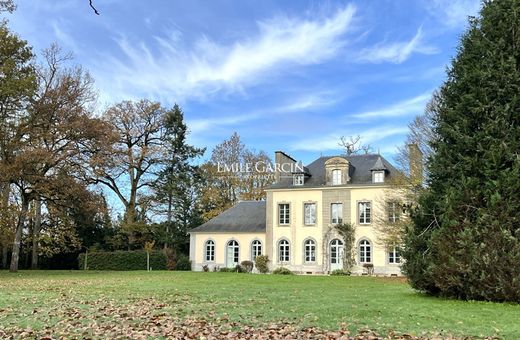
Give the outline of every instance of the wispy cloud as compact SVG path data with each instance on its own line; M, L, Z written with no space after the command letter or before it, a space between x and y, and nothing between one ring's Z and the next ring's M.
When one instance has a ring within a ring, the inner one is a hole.
M244 113L244 112L235 115L231 115L220 117L201 118L193 119L187 121L191 133L199 133L220 127L229 127L259 119L265 119L269 117L313 110L330 106L335 104L338 100L332 97L332 93L324 92L322 93L315 93L302 95L284 104L279 105Z
M368 129L360 132L358 131L350 131L346 130L337 131L326 136L321 136L313 138L308 138L297 141L291 145L291 150L308 151L324 151L339 150L340 148L339 144L341 136L356 135L360 135L362 143L367 144L372 144L380 141L386 138L398 135L403 135L408 132L408 128L405 126L380 126Z
M427 8L433 16L437 17L440 23L451 28L458 28L467 24L468 20L468 16L473 16L477 15L481 5L481 1L471 0L459 0L455 1L451 0L426 0L426 6Z
M403 116L411 114L421 114L424 110L427 103L431 97L431 92L428 92L399 102L391 105L374 110L367 111L349 115L349 117L360 119L365 119L382 118Z
M413 38L409 41L386 43L388 42L381 42L372 47L366 48L361 51L358 58L359 61L364 62L376 63L387 62L398 64L402 63L408 59L413 53L426 54L434 54L439 51L435 48L424 44L422 29L420 26Z
M156 37L157 45L152 46L123 37L116 40L125 57L117 59L111 56L105 56L106 63L97 78L104 78L110 90L123 92L128 96L129 92L148 92L160 97L180 98L203 97L219 91L238 92L243 90L244 86L260 82L264 79L273 79L282 71L286 71L292 66L318 64L336 55L345 43L344 36L348 31L356 9L350 5L336 11L332 16L320 19L310 19L279 17L257 23L258 33L251 38L238 40L231 44L221 44L206 37L201 37L193 46L187 46L178 32L168 37Z

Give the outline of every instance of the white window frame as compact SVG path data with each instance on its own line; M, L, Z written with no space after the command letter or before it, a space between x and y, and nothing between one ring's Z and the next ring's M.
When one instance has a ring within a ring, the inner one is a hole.
M283 263L290 262L290 243L287 239L283 239L278 242L278 262Z
M215 241L211 240L207 240L205 243L205 254L204 259L205 257L205 262L214 262L215 260Z
M307 263L312 263L316 262L316 242L312 239L308 239L304 241L304 262Z
M296 186L303 186L304 184L304 175L302 174L297 174L293 175L293 185Z
M366 263L372 263L372 245L370 241L366 239L363 239L359 241L358 250L359 263L363 264Z
M308 226L317 224L317 204L314 202L307 202L305 203L304 204L304 225ZM308 210L308 206L309 207L309 215L307 214ZM314 206L314 208L310 208L310 207Z
M400 210L399 203L394 201L388 203L388 208L387 206L388 214L388 222L393 223L395 223L399 221L400 219Z
M231 240L227 242L226 247L226 260L227 262L229 252L230 250L233 251L233 263L240 264L240 246L237 240ZM227 266L229 266L229 263L226 263Z
M359 224L363 225L367 225L371 224L372 218L372 202L370 201L359 201L358 204L358 220Z
M384 183L385 177L384 171L373 171L373 183Z
M255 262L256 257L262 255L262 242L259 240L253 240L251 243L251 261Z
M388 252L388 263L391 264L400 264L401 262L401 256L399 247L392 247Z
M334 224L341 224L343 219L343 204L338 202L336 203L331 203L331 223ZM334 207L339 207L336 209L334 209Z
M279 203L278 206L278 224L281 225L289 225L290 223L290 204L288 203Z
M332 172L332 185L341 185L342 183L342 170L340 169L333 169Z

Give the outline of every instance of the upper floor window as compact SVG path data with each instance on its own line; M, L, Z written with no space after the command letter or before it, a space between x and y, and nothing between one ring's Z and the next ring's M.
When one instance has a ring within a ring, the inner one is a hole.
M304 224L307 225L312 225L316 224L316 203L304 203Z
M400 252L398 247L392 247L388 253L388 263L393 264L397 264L401 263L401 261Z
M255 261L256 257L262 255L262 245L261 241L257 240L254 240L251 245L251 260L254 261Z
M314 240L308 239L310 240L305 241L304 247L305 249L305 262L315 262L316 260L316 244Z
M304 183L304 175L302 174L297 174L293 175L293 185L296 186L302 186Z
M289 204L285 203L284 204L280 204L278 205L279 209L279 224L282 225L286 225L290 223L290 209Z
M336 170L332 170L332 185L341 185L342 183L341 176L342 178L342 171L338 169L334 169Z
M384 181L384 171L373 171L373 183L383 183Z
M399 221L400 219L400 210L399 203L397 202L389 202L388 205L388 220L390 223L394 223Z
M213 262L215 259L215 242L212 240L208 240L205 245L205 260L208 262Z
M288 241L286 240L281 240L279 243L278 249L278 253L279 257L278 258L279 262L289 262L290 260L290 246Z
M341 224L342 222L342 215L343 217L342 208L342 203L332 203L331 206L331 222L334 224Z
M371 202L359 202L358 205L358 209L359 209L358 213L359 217L359 223L362 224L370 224L371 222Z

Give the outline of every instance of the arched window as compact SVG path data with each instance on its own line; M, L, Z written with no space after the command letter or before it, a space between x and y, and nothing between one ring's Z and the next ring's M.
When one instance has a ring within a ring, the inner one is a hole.
M289 241L288 241L284 239L279 242L278 252L279 254L278 260L279 258L279 262L289 262L290 260L290 246Z
M362 263L370 263L372 262L371 253L371 243L367 240L365 239L360 241L359 246L359 262Z
M255 261L256 257L260 255L262 255L262 245L261 241L257 240L254 240L251 244L251 260L254 261Z
M212 240L207 240L205 244L205 258L206 262L211 262L215 261L215 242Z
M231 267L235 266L239 264L239 246L237 241L236 240L232 240L228 242L227 247L227 267Z
M304 242L305 258L305 262L315 262L316 260L316 244L314 240L310 239L309 239Z
M336 170L332 170L332 184L335 185L341 185L342 183L341 176L342 178L342 171L339 169L334 169Z

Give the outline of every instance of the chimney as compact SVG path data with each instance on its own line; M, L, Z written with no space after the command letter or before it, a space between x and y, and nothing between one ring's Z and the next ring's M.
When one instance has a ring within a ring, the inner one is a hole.
M293 169L296 162L292 157L286 154L282 151L276 151L275 154L275 165L274 163L275 171L275 182L279 182L281 178L287 175L291 175L290 169Z
M409 158L409 172L411 181L413 185L421 185L423 181L423 154L419 147L417 143L408 144Z

